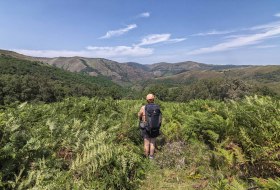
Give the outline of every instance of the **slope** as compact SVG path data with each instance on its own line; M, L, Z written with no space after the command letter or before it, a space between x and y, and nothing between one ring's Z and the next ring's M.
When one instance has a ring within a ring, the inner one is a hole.
M51 102L58 101L69 96L89 96L87 97L99 96L103 97L110 96L114 98L120 98L124 96L125 89L102 76L94 77L83 74L68 72L58 68L56 68L44 63L31 61L20 59L5 55L0 55L0 104L9 104L18 101L36 101Z

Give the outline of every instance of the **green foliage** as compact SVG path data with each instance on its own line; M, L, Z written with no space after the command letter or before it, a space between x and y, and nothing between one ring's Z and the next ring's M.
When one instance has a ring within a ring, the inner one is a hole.
M227 179L223 179L219 180L216 184L212 185L212 189L219 190L247 190L247 188L245 184L241 182L234 178L231 178Z
M35 105L22 104L16 109L10 108L0 114L1 122L0 170L2 187L10 189L92 189L129 189L137 187L138 182L143 176L143 163L139 149L130 139L126 138L121 141L118 139L123 128L126 127L137 129L135 126L125 126L126 122L123 117L125 111L120 103L110 99L106 100L102 100L94 99L90 100L85 98L77 99L71 98L59 103Z
M259 187L260 187L265 190L271 190L280 189L280 179L279 177L274 179L270 178L266 179L258 178L253 178L253 179Z
M188 142L191 139L198 139L207 144L212 151L212 155L211 165L218 171L229 177L233 176L238 179L239 177L244 178L248 178L253 176L262 177L276 176L280 174L279 155L280 129L279 131L280 112L279 114L280 103L279 100L268 97L261 97L255 96L253 97L246 97L245 99L238 101L221 102L206 100L199 100L193 101L187 104L182 104L166 103L167 110L164 109L164 122L166 122L162 130L169 141L183 139ZM229 184L227 181L225 184Z
M180 82L165 79L163 80L149 81L143 84L144 88L143 95L151 92L155 94L158 99L165 101L171 101L184 102L196 99L200 99L225 100L238 100L242 99L246 96L258 94L259 95L264 95L276 97L279 97L279 92L277 95L277 90L273 89L270 85L266 84L258 84L245 80L233 78L219 78L195 79L189 78L188 80Z
M0 58L0 105L5 105L17 102L33 101L52 102L60 101L67 97L74 96L78 97L83 96L92 97L96 96L103 97L111 97L115 99L120 99L126 96L129 97L133 96L130 90L125 89L104 77L92 77L85 74L73 73L38 62L34 62L23 60L1 55Z
M137 115L143 101L126 100L75 98L68 98L60 102L49 104L35 104L23 103L15 108L9 107L0 110L0 187L6 189L137 189L144 176L148 174L149 169L152 165L142 158L142 140L139 135ZM158 180L165 176L169 176L173 184L179 182L185 185L182 180L194 180L193 188L224 189L244 189L255 186L249 178L262 178L268 181L264 184L277 185L279 180L274 177L280 175L279 153L280 131L280 104L279 100L268 97L253 96L237 101L222 102L213 100L195 100L188 103L159 102L163 113L163 122L161 139L167 142L156 154L155 160L158 171L167 171ZM178 172L177 178L172 177L172 171ZM257 186L262 187L256 179ZM205 185L199 187L200 182Z
M273 81L274 82L278 82L280 79L280 69L278 69L271 72L261 73L256 73L254 77L255 78L260 81L269 82Z

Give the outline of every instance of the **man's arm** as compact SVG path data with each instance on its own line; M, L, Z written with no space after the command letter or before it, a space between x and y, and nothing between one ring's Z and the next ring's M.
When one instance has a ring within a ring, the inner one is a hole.
M144 112L145 114L145 106L142 106L139 112L138 111L138 116L140 120L144 121L145 117L144 119L145 115Z

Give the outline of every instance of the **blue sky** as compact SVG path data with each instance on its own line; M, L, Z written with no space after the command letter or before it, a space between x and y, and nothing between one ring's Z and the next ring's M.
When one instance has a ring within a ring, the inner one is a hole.
M271 64L280 65L280 1L275 0L160 0L57 0L11 0L7 1L0 1L0 49L12 50L27 55L43 57L73 56L94 57L100 57L122 62L132 61L147 64L159 62L167 62L194 61L211 64L245 64L266 65Z

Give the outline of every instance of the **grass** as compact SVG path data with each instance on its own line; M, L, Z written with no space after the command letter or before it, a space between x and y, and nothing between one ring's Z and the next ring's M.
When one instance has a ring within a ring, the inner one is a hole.
M148 190L175 189L182 190L207 189L211 189L210 183L216 180L216 177L213 178L213 171L209 165L210 161L210 152L208 148L204 145L198 142L190 142L187 144L183 142L180 141L176 142L167 143L161 150L157 152L154 160L150 160L150 164L147 171L148 171L146 179L142 182L141 186L141 190Z
M152 190L171 189L186 190L191 189L189 190L194 189L195 184L196 186L199 180L195 180L188 177L187 171L183 170L178 171L174 169L169 169L167 168L161 169L156 166L156 163L151 163L151 167L155 167L150 169L148 174L147 175L146 180L143 181L141 185L141 190Z

